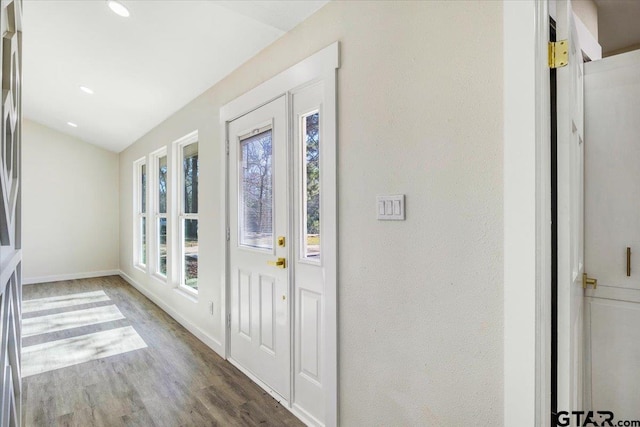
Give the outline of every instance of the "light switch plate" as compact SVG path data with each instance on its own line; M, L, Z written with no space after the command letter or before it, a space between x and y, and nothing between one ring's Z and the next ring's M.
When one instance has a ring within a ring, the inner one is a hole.
M405 220L405 195L390 195L386 196L376 196L376 204L377 220Z

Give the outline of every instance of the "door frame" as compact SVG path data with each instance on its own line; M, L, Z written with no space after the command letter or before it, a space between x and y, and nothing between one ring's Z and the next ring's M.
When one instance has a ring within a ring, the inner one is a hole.
M552 247L551 224L551 164L550 151L551 139L550 76L548 64L548 50L550 17L556 17L556 0L528 0L516 2L508 1L503 2L504 162L504 416L505 425L550 426L551 376L551 265ZM592 59L600 59L601 49L596 40L579 24L580 37L584 35L587 48L582 52Z
M332 217L324 224L323 241L323 263L325 267L325 284L323 320L326 344L322 355L323 359L322 368L326 375L325 410L325 426L338 426L338 360L337 237L337 72L339 65L339 43L335 42L228 103L220 108L221 140L221 156L224 160L224 167L220 170L221 193L222 197L220 201L225 213L225 219L222 223L221 236L227 236L230 231L229 226L229 123L238 118L284 95L287 103L287 123L291 118L291 95L298 89L314 82L322 81L325 87L324 102L323 146L325 157L331 160L323 164L323 213L329 212ZM221 300L221 323L225 360L230 357L229 311L230 281L229 254L229 240L223 237L220 247L222 271L220 279L223 284ZM291 355L290 377L292 382L290 402L285 407L303 420L313 424L317 424L309 415L293 406L295 394L293 383L295 359L294 350L295 305L296 297L291 297L289 306ZM288 176L291 181L293 161L289 142L288 149ZM289 295L294 296L293 272L290 271ZM252 377L255 382L273 395L273 391ZM290 221L290 239L294 234L292 221ZM291 134L287 139L291 142Z
M504 425L550 426L551 275L551 197L550 120L550 85L548 61L549 23L550 4L548 0L529 0L516 2L507 1L503 2L504 155L504 406Z

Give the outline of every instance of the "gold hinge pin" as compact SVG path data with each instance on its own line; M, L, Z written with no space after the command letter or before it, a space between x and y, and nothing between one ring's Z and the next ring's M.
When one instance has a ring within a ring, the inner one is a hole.
M592 286L594 290L595 289L597 288L597 279L591 278L589 278L587 274L583 272L583 278L582 283L583 289L587 289L588 286Z

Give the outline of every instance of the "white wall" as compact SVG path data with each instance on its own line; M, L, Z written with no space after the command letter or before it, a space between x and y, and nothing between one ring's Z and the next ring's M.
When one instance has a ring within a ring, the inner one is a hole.
M157 127L120 154L120 267L125 274L198 331L213 346L221 339L220 302L221 243L220 171L223 166L220 147L219 107L336 40L341 42L341 67L338 72L339 298L340 421L342 425L502 425L503 415L503 270L502 2L429 2L332 2ZM167 286L154 281L132 266L132 161L194 130L199 130L201 157L200 299L195 304ZM374 218L376 194L407 194L407 220L403 222L379 222ZM215 302L216 312L211 317L207 301Z
M119 202L118 195L118 154L110 152L28 120L24 120L22 137L23 149L23 183L22 206L23 223L29 225L23 228L23 275L25 283L29 283L112 273L118 270L118 244L119 240L118 219Z
M598 40L598 10L597 5L594 0L572 0L572 7L575 14L580 18L587 28L592 34L596 41Z

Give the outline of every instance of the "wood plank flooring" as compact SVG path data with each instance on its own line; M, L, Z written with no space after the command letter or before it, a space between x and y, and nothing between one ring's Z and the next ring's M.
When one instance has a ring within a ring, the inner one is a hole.
M106 277L24 286L24 300L88 292L104 291L109 298L73 306L61 306L44 311L24 313L24 319L115 304L125 318L113 320L26 337L22 340L24 347L132 326L148 347L30 376L23 379L23 421L26 426L252 426L302 426L301 422L237 369L221 358L154 304L118 276Z

